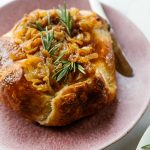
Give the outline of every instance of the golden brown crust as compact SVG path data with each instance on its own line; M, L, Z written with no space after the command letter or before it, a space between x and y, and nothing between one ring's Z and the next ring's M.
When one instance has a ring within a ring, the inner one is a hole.
M62 89L55 93L55 95L50 95L44 91L40 91L33 87L31 82L26 80L24 70L21 63L27 56L18 53L23 50L12 41L11 37L6 36L0 39L0 55L1 59L0 64L0 99L8 106L14 110L19 112L28 119L38 122L43 125L50 126L60 126L68 124L82 117L90 115L94 113L100 109L105 105L110 103L114 100L116 93L116 86L115 71L114 56L112 50L112 43L110 35L107 31L101 30L95 30L92 34L96 49L98 49L100 54L98 61L93 61L96 67L95 74L89 76L86 80L69 85L65 85ZM10 56L12 53L19 56L17 61L12 60Z
M82 116L87 116L92 114L98 110L105 105L106 101L108 98L108 93L107 89L104 84L104 81L100 78L94 78L89 81L75 84L63 90L63 92L58 96L60 97L55 98L52 103L52 111L49 117L44 122L45 125L63 125L68 124L78 119L84 117ZM43 124L42 121L41 124Z
M30 82L29 82L25 79L23 70L18 62L12 62L11 60L11 64L9 63L8 65L8 62L10 62L9 53L11 53L12 48L16 45L12 46L14 42L8 41L11 39L7 38L1 38L0 41L0 53L2 50L5 51L5 56L1 54L2 59L1 60L0 81L0 99L8 106L14 110L19 112L24 116L30 119L35 121L41 119L46 110L47 104L50 100L50 96L49 96L44 93L38 91L34 88L32 86Z

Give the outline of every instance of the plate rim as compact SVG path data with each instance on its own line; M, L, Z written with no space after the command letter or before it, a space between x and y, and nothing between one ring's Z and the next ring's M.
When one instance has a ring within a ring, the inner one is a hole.
M117 139L116 137L114 141L113 139L112 142L108 144L109 143L107 143L100 148L102 149L107 148L120 140L128 134L135 126L140 120L143 116L145 112L149 106L150 102L150 95L146 103L145 102L145 106L143 106L143 110L141 112L143 113L139 114L139 115L136 120L134 120L131 126L127 130L123 130L125 131L121 133L123 134L120 134L120 136L118 135ZM116 11L123 16L128 19L131 23L132 24L135 26L136 26L137 30L142 33L143 38L146 38L143 40L146 40L148 44L149 42L145 35L144 34L134 22L133 24L133 21L129 18L126 16L121 12L113 7L108 5L104 3L101 4L105 7L108 7ZM0 11L4 10L2 9L7 9L7 7L11 6L11 5L16 3L18 1L22 1L20 0L14 0L10 2L7 2L9 3L3 5L0 7Z

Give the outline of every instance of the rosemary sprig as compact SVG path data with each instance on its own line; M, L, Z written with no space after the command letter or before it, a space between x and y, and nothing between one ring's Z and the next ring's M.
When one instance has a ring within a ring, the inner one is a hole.
M59 44L54 45L54 47L52 47L49 51L50 55L54 55L57 50L61 47L62 43L57 43Z
M33 28L35 28L40 31L45 31L45 30L42 26L37 20L35 23L29 23L29 26Z
M57 64L62 62L61 59L64 55L66 52L66 50L62 50L64 51L61 51L60 55L58 57L55 61L54 64L57 65Z
M146 145L142 147L142 150L150 150L150 144L148 145Z
M81 73L85 74L84 68L78 63L77 62L63 61L61 62L62 66L62 67L57 69L56 72L52 77L57 79L55 80L58 82L66 76L71 72L76 72L76 70L80 71Z
M44 49L46 49L49 53L52 57L53 56L57 50L61 47L62 43L56 43L56 44L52 46L52 42L54 41L54 32L53 28L51 32L48 31L47 25L46 27L46 35L43 35L42 31L41 34L41 38Z
M73 23L73 20L71 16L69 11L67 9L65 4L64 7L60 6L59 9L58 16L59 14L60 20L64 26L65 26L67 31L70 37L71 35Z
M42 35L44 34L42 32L41 35L42 42L44 49L45 49L49 51L50 51L52 43L54 39L54 32L53 28L51 32L49 32L47 26L46 28L46 35Z

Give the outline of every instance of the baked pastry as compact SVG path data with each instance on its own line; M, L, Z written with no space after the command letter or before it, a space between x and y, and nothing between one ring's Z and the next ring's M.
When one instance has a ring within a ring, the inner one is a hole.
M93 114L103 107L113 102L116 95L116 85L115 72L114 55L112 49L112 40L109 31L109 26L106 21L93 12L81 10L74 8L67 10L64 6L58 9L44 10L36 10L26 15L16 24L12 30L0 38L0 99L8 106L30 120L35 121L46 126L60 126L68 124L83 117Z

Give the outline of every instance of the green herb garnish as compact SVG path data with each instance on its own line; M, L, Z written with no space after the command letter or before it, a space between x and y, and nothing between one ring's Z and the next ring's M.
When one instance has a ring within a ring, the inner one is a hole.
M82 65L77 62L72 62L64 60L62 60L62 57L65 55L66 51L67 50L62 50L57 58L54 56L55 52L63 45L60 43L58 43L55 41L54 36L54 30L48 31L48 26L45 27L47 28L43 28L41 24L37 22L33 24L32 23L32 28L33 27L41 31L41 37L43 48L49 52L49 54L55 58L54 64L56 68L52 77L53 78L55 78L57 82L61 81L64 77L67 77L69 73L78 71L84 74L85 74L85 70L82 66ZM66 29L69 36L71 36L72 28L73 24L73 20L71 16L69 11L66 9L66 5L63 6L65 7L59 7L59 11L58 14L60 18L61 23L65 26ZM48 17L48 25L50 25L51 21L50 15L48 11L47 13ZM56 42L56 44L54 43ZM42 32L43 31L45 32Z
M141 146L142 150L150 150L150 144L148 145L146 145L142 147Z
M62 44L60 43L58 43L54 45L53 46L52 48L52 43L54 40L54 32L53 28L51 32L48 31L47 25L46 27L46 33L44 36L42 32L41 34L42 43L44 48L45 49L46 49L52 57L52 54L53 56L55 52L60 48Z
M62 43L57 43L59 44L54 45L54 47L52 47L49 51L50 55L54 55L55 52L61 47Z
M66 50L62 50L64 51L61 51L60 55L58 57L55 61L54 64L57 65L59 63L61 63L61 59L64 55L66 52Z
M40 31L45 31L45 30L42 26L37 20L35 23L29 23L29 26L33 28L35 28Z
M78 63L77 62L77 66L78 70L82 73L85 74L84 68Z
M54 39L54 32L53 28L51 32L49 32L47 26L46 28L46 35L43 35L43 33L41 33L42 44L43 44L44 49L48 50L48 53L50 51L52 43Z
M65 4L64 7L60 6L59 9L58 16L59 14L60 20L62 23L66 28L67 32L69 35L70 37L71 35L73 23L73 20L71 16L69 11L67 9Z
M63 61L61 62L62 66L61 68L56 69L56 72L53 76L54 79L55 77L57 82L58 82L66 76L71 72L76 72L74 71L78 70L82 73L85 74L84 68L78 63L77 62Z

